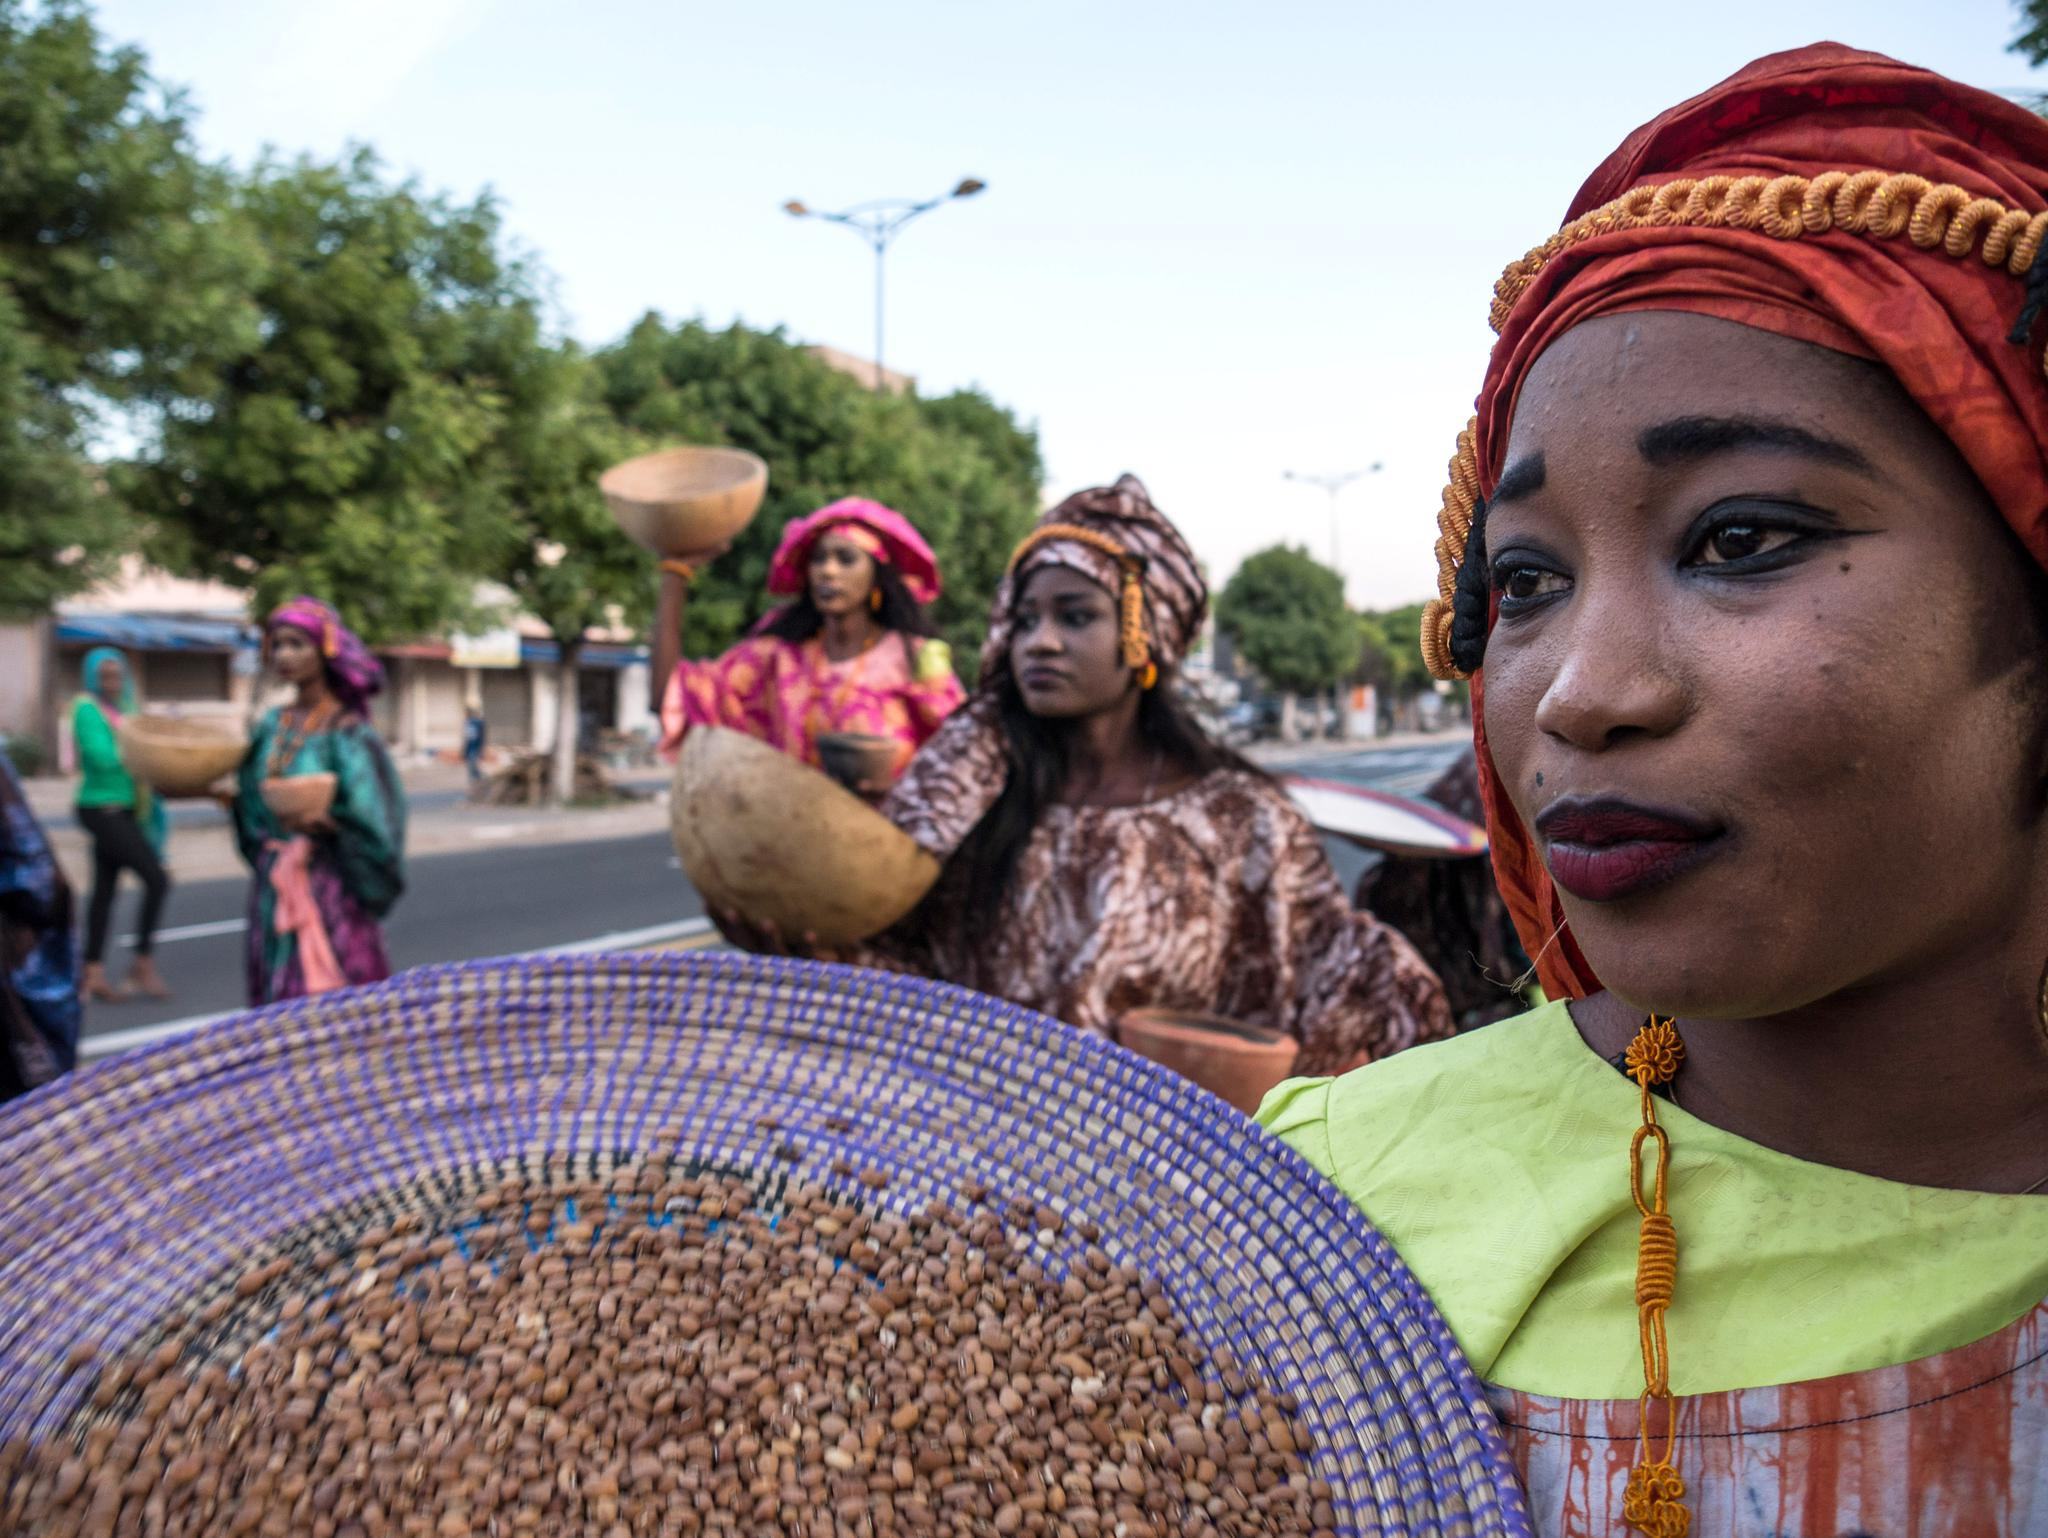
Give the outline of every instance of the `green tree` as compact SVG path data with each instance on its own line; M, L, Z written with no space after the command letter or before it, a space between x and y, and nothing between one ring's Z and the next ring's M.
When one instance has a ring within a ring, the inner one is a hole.
M1423 606L1419 603L1391 610L1362 612L1357 616L1360 641L1358 675L1361 681L1375 686L1391 700L1403 698L1430 687L1432 680L1421 658L1419 639Z
M216 356L162 420L158 441L125 478L135 505L155 521L153 550L166 565L250 589L258 609L296 590L326 595L373 639L434 634L469 617L475 579L500 565L511 532L499 517L504 479L494 465L508 421L506 369L526 357L537 306L532 273L501 251L498 215L488 197L465 205L385 182L371 153L359 150L342 163L263 164L237 186L231 212L261 243L265 258L248 291L260 324L246 344Z
M224 176L196 158L181 105L151 80L138 50L107 48L80 0L0 0L0 612L36 613L98 579L130 540L131 521L85 458L94 432L126 426L114 416L125 404L175 399L202 374L207 359L254 336L255 316L244 295L258 254L242 229L221 216Z
M1290 694L1311 693L1339 684L1358 662L1358 628L1345 603L1341 576L1298 547L1274 546L1248 557L1227 582L1217 606L1217 622L1269 684Z
M701 656L724 650L772 601L764 591L768 563L784 522L844 495L861 494L894 506L913 521L939 558L946 585L933 616L964 670L972 668L1004 562L1038 512L1042 469L1035 433L979 392L963 392L931 400L874 394L776 332L686 322L672 327L650 314L598 358L606 404L626 427L648 442L730 444L760 454L771 470L762 510L726 556L697 578L686 617L685 654Z
M2016 8L2021 30L2008 46L2009 50L2027 59L2030 64L2038 66L2048 62L2048 0L2018 0Z
M529 312L509 317L493 371L505 394L504 425L491 463L500 533L494 578L510 591L520 609L544 623L560 650L553 793L565 805L573 795L578 723L578 671L587 631L615 624L644 632L652 599L645 554L629 542L613 521L596 486L602 470L633 452L634 442L606 409L596 390L597 375L588 358L571 346L547 344Z

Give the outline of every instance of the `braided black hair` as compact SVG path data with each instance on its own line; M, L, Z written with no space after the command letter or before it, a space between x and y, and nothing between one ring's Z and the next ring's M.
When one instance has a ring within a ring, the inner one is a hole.
M2048 241L2044 241L2041 249L2030 266L2026 278L2023 304L2015 323L2007 337L2008 342L2023 345L2029 343L2035 322L2048 300Z
M1491 577L1486 558L1484 529L1487 509L1484 500L1476 500L1463 554L1456 572L1452 601L1452 618L1448 647L1453 665L1466 674L1476 673L1482 664L1487 641L1491 608Z

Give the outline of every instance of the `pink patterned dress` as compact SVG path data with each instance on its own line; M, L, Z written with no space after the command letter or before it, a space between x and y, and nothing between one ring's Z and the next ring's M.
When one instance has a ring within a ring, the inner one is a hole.
M892 737L902 744L899 769L965 698L944 643L887 631L867 651L845 661L830 660L819 638L796 643L765 635L745 639L717 659L679 663L662 702L663 751L674 754L690 727L709 724L741 731L815 767L820 763L815 739L830 732L858 732Z

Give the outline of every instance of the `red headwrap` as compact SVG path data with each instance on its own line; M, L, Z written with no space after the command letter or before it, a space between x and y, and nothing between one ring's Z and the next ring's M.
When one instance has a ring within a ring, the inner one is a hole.
M1871 360L1885 367L1959 450L2026 547L2048 566L2048 388L2039 341L2007 341L2027 297L2027 276L2048 232L2048 122L2003 99L1878 55L1823 44L1762 59L1633 133L1579 190L1560 235L1508 269L1496 298L1498 337L1478 404L1468 457L1455 467L1438 559L1454 567L1464 539L1453 508L1497 479L1519 390L1536 358L1567 330L1597 315L1667 309L1709 315ZM1539 854L1492 770L1474 678L1478 755L1498 884L1548 993L1580 997L1600 986L1571 937ZM1442 666L1441 634L1433 632L1424 649Z

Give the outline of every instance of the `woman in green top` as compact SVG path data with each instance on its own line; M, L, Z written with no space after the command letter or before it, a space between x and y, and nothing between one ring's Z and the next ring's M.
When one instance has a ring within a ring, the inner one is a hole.
M126 659L114 648L100 647L86 654L81 676L85 689L73 707L73 733L82 772L75 817L93 840L93 874L81 992L89 1000L117 1001L137 990L157 999L170 996L153 959L153 937L171 881L161 858L166 825L161 802L132 777L120 758L117 734L121 721L139 707ZM135 956L125 984L118 988L106 978L104 954L117 884L122 871L132 871L143 885L143 896L134 944Z
M1428 1289L1491 1391L1541 1533L2011 1535L2048 1533L2048 666L2047 122L2007 100L1831 43L1763 60L1633 134L1584 186L1563 227L1507 268L1493 298L1498 342L1443 505L1440 591L1425 620L1424 655L1439 677L1471 677L1481 782L1502 895L1554 1004L1336 1079L1281 1086L1261 1116L1359 1203Z

